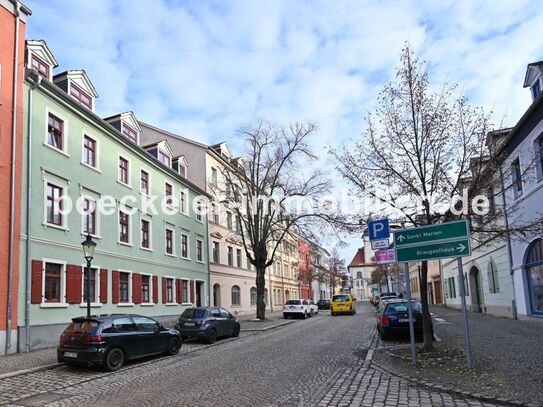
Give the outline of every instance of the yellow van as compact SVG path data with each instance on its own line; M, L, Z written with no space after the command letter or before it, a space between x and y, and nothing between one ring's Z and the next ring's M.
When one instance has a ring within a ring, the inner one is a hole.
M331 307L331 315L334 316L343 313L354 315L356 314L356 299L352 295L348 294L340 294L332 296Z

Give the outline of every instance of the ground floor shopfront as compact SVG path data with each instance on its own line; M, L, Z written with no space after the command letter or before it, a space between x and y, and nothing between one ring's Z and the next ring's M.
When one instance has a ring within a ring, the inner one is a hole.
M515 295L516 296L517 310L519 318L538 317L543 318L543 238L537 237L531 241L513 246L513 253L514 259L518 262L514 269Z

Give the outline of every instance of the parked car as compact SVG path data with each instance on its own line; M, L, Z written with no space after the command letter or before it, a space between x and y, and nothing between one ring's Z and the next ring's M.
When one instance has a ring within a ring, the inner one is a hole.
M299 299L291 299L286 302L283 309L283 315L285 319L292 317L296 317L305 318L311 316L309 305L307 300Z
M126 314L114 314L97 316L73 318L72 321L60 336L60 344L57 350L58 363L75 364L88 366L101 365L110 371L115 371L121 368L127 360L158 354L166 353L172 355L177 354L181 346L182 342L179 332L173 329L167 329L152 318L138 315Z
M392 292L386 292L388 293L383 293L379 294L377 303L376 305L379 309L382 303L382 302L391 300L398 299L398 295L396 293Z
M409 335L408 301L401 299L384 301L382 308L378 314L377 321L377 328L381 338L384 340L390 337L397 337ZM423 323L422 314L422 307L420 302L411 300L415 334L418 337L422 336Z
M352 295L348 294L341 294L339 295L333 295L331 302L331 315L334 316L341 314L345 314L356 315L356 299Z
M231 337L238 337L240 333L240 324L238 319L225 309L217 307L192 307L184 310L179 319L176 328L180 333L182 338L201 338L205 339L211 344L215 342L218 337L230 336Z
M309 299L307 300L308 304L308 307L310 311L310 316L318 314L318 312L319 310L317 305L313 300Z
M317 301L318 310L319 309L330 309L331 305L331 303L330 299L321 299Z

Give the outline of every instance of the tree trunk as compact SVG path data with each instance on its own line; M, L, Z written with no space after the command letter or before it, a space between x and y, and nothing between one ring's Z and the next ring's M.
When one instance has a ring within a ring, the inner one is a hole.
M256 266L256 279L257 299L256 318L261 320L265 319L266 306L265 299L265 267L260 266Z
M429 309L427 289L428 261L423 261L421 265L420 287L422 310L423 327L424 345L424 350L431 350L433 347L433 338L431 318Z

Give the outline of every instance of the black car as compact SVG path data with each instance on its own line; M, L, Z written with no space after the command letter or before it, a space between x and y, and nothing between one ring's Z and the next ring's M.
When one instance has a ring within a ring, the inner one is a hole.
M387 339L390 337L409 336L408 300L397 299L384 303L378 314L377 327L381 339ZM415 336L421 337L423 331L422 307L420 301L411 301L414 323Z
M237 318L223 308L215 307L200 307L196 308L186 308L179 318L176 328L180 333L183 338L203 338L209 343L214 343L217 338L225 336L237 337L240 333L240 324Z
M125 361L152 355L166 353L172 355L178 354L182 342L179 332L173 329L167 329L153 319L145 316L126 314L114 314L97 316L73 318L72 321L60 336L60 345L57 349L57 357L59 362L89 366L96 365L101 365L110 371L115 371L122 367Z
M319 309L330 309L331 307L331 300L329 299L321 299L317 301L318 310Z

